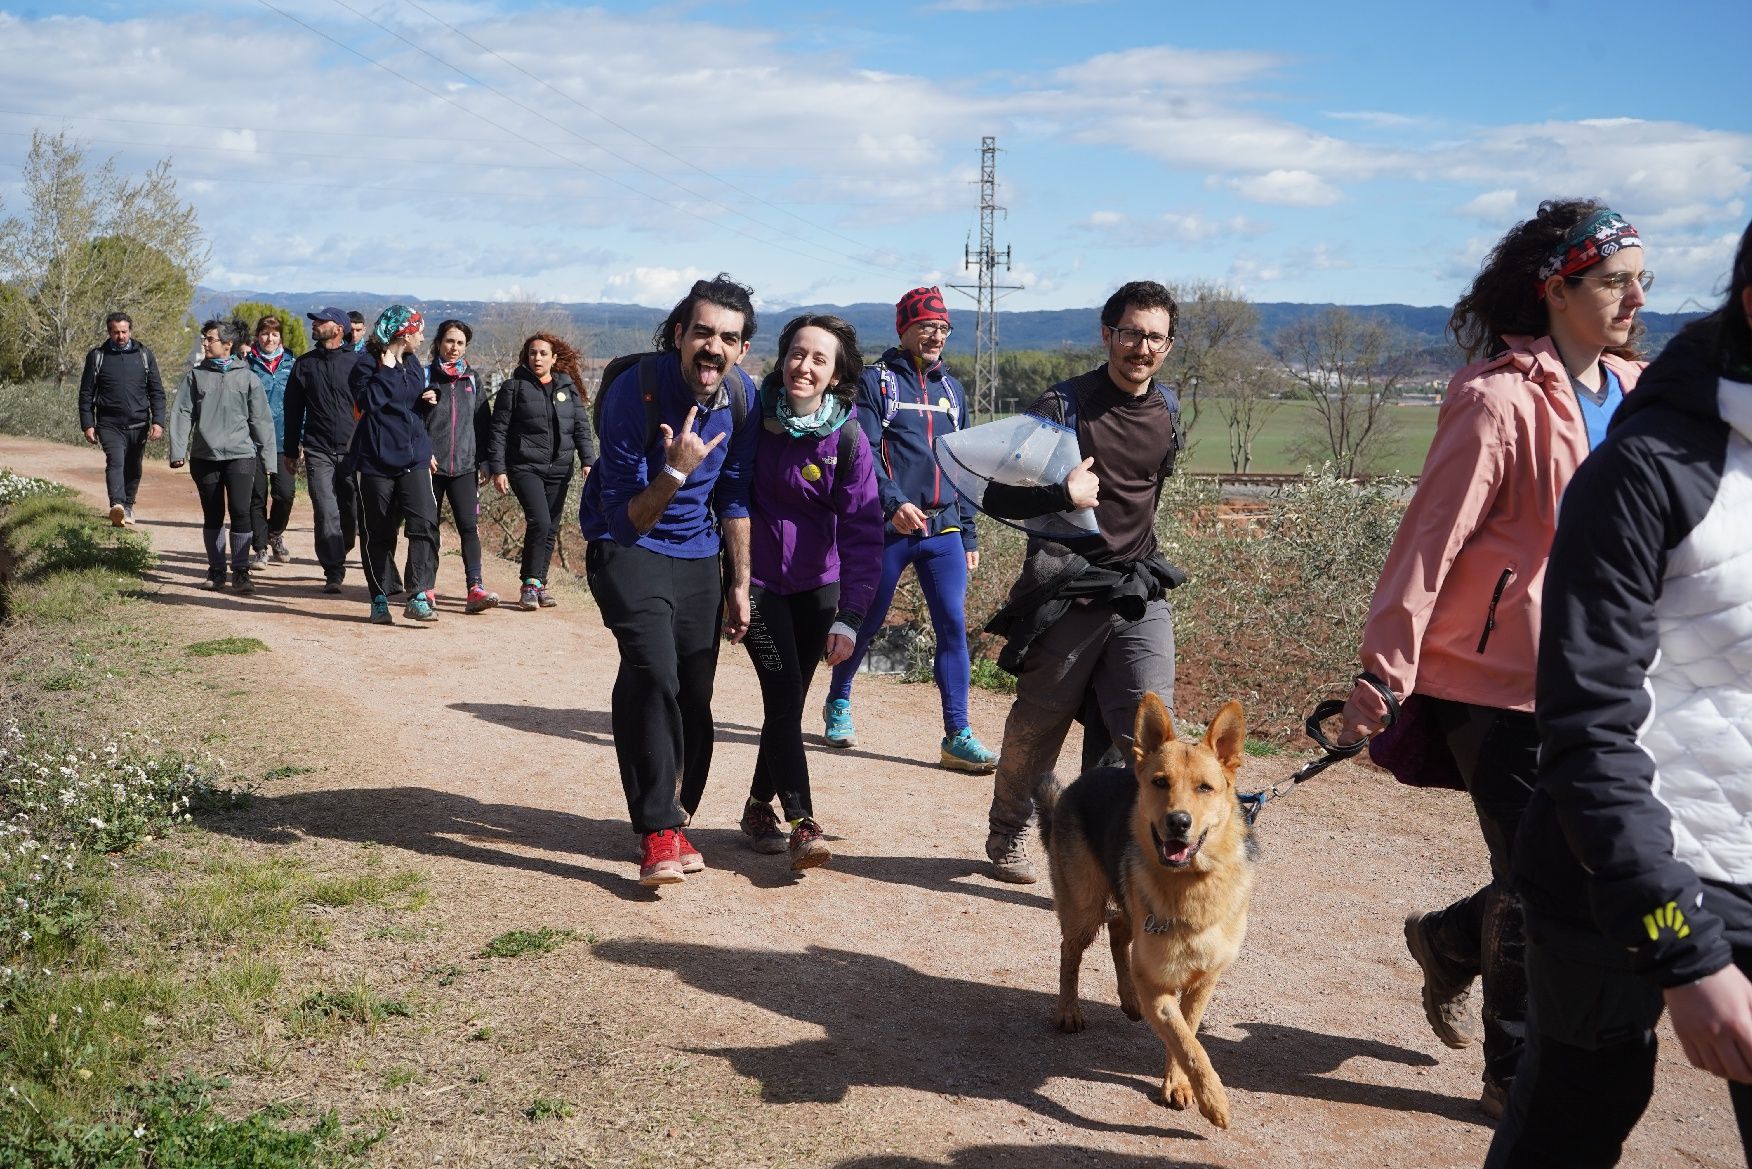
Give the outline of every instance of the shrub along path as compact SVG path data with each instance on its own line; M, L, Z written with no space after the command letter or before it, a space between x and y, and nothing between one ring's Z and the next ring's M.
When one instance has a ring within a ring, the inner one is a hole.
M442 619L433 626L368 627L356 571L346 596L322 596L302 499L289 538L298 561L266 571L253 598L204 592L197 499L185 475L152 465L137 510L161 558L152 594L193 641L258 638L271 652L206 658L208 671L252 679L253 737L306 767L276 768L250 807L203 821L255 854L320 858L363 846L426 873L433 906L417 923L335 938L304 958L305 974L408 1005L366 1028L323 1040L266 1021L248 1042L191 1055L192 1063L232 1074L231 1108L290 1100L387 1125L373 1163L954 1167L1479 1165L1490 1133L1476 1106L1478 1053L1444 1050L1424 1026L1399 921L1472 888L1484 861L1468 807L1454 795L1413 793L1364 768L1338 766L1264 815L1262 869L1248 944L1208 1012L1205 1042L1229 1089L1235 1122L1227 1133L1158 1104L1161 1043L1119 1013L1105 945L1085 959L1089 1031L1063 1037L1050 1028L1058 939L1047 888L997 885L979 872L989 780L938 771L936 698L930 688L866 681L856 694L860 749L812 752L819 812L836 854L830 867L793 880L782 859L746 851L735 826L760 727L758 692L742 650L726 649L719 672L715 776L691 835L713 867L661 896L638 887L608 727L615 652L583 588L562 589L558 610L462 615L458 560L441 561ZM1648 1167L1737 1165L1725 1090L1685 1065L1669 1036L1656 1099L1625 1160ZM0 437L0 465L74 485L101 504L101 458L90 449ZM1243 786L1262 787L1294 769L1298 756L1249 760ZM1006 703L975 694L976 730L998 740ZM512 593L514 566L491 562L488 585ZM540 944L487 946L510 930L530 931Z

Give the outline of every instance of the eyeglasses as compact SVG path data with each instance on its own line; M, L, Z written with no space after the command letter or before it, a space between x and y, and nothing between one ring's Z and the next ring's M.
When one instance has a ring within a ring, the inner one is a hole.
M1166 348L1171 339L1167 334L1149 333L1134 328L1116 328L1109 330L1121 345L1127 348L1137 348L1141 343L1148 351L1158 351Z
M1613 299L1621 299L1626 296L1633 283L1646 292L1651 288L1655 280L1655 275L1650 269L1634 274L1621 272L1606 276L1575 276L1570 278L1578 280L1588 280L1600 283Z
M934 322L927 322L916 326L922 336L937 336L948 337L952 332L952 328L946 324Z

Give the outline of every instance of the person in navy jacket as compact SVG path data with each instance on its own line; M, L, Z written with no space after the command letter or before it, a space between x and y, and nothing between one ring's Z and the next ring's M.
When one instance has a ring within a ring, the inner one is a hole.
M651 886L675 883L706 865L683 831L702 799L714 741L711 701L718 648L720 606L727 612L721 630L733 643L742 640L750 625L749 484L759 425L756 386L739 365L757 328L750 290L724 274L696 283L656 332L657 355L646 357L601 390L598 464L584 486L581 512L588 582L606 624L617 640L621 661L612 696L612 726L617 758L633 828L642 837L641 883ZM653 436L641 383L643 363L654 363L658 425ZM720 551L729 576L727 591L720 569Z

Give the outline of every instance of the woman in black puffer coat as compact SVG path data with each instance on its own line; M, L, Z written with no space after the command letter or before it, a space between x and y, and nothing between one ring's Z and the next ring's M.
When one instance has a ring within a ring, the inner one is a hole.
M520 567L520 607L527 610L557 605L545 585L576 457L586 476L595 460L596 451L576 353L566 342L548 333L537 333L523 342L518 370L501 385L494 400L486 460L497 492L515 493L524 512L526 527Z

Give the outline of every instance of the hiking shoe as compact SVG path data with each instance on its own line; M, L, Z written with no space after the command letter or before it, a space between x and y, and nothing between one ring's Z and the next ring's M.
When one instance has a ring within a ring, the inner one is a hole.
M547 588L543 585L538 584L537 591L538 603L540 607L556 607L558 603L557 599L552 596Z
M430 594L426 592L417 592L412 595L405 606L404 613L407 618L419 622L434 622L439 618Z
M269 555L272 563L279 564L291 563L291 555L281 536L274 536L270 538Z
M770 803L763 803L750 798L746 803L739 824L740 830L750 838L752 849L758 853L772 855L785 851L788 846L787 837Z
M1404 931L1408 951L1423 973L1422 1000L1426 1018L1438 1039L1450 1048L1461 1049L1475 1043L1476 1035L1471 1024L1469 1006L1473 975L1454 968L1453 963L1441 956L1434 947L1431 936L1435 915L1414 913L1405 918Z
M640 884L650 888L684 882L685 876L679 853L679 832L672 829L645 834L642 843L642 856L639 878Z
M135 527L135 518L132 504L123 504L124 520L124 525L128 527Z
M226 573L222 572L210 572L205 582L205 587L214 590L219 590L225 587L226 579Z
M248 595L253 594L254 590L251 573L247 569L232 572L233 591L240 595Z
M472 614L479 613L498 606L500 602L499 596L495 593L487 591L482 585L476 584L469 587L465 603L465 613Z
M250 567L252 571L264 569L268 563L268 552L266 547L253 551L250 558Z
M823 706L824 738L828 746L839 748L848 748L856 745L856 735L851 716L851 705L848 699L830 699Z
M985 848L993 867L992 875L998 880L1010 883L1029 884L1038 882L1038 876L1028 854L1024 832L1009 834L994 831L988 835Z
M808 816L796 822L789 836L787 847L792 871L801 871L825 865L831 857L831 853L823 837L823 831L817 822Z
M997 756L986 748L974 735L970 727L963 727L954 736L946 737L941 741L940 766L949 769L978 774L994 772L997 764Z
M707 867L702 854L691 843L680 828L674 831L678 841L677 858L684 874L694 874L704 871Z
M342 592L343 575L338 574L329 574L325 576L325 581L321 591L326 594L338 594Z
M1479 1104L1480 1109L1493 1120L1501 1120L1506 1109L1509 1086L1498 1082L1487 1075L1484 1079Z
M382 625L390 625L394 624L387 597L380 594L373 598L369 618L370 623Z
M127 522L127 510L126 505L119 503L113 503L108 510L108 518L113 527L124 527Z
M519 595L519 608L528 611L532 611L540 607L541 582L533 579L525 581L521 587Z

